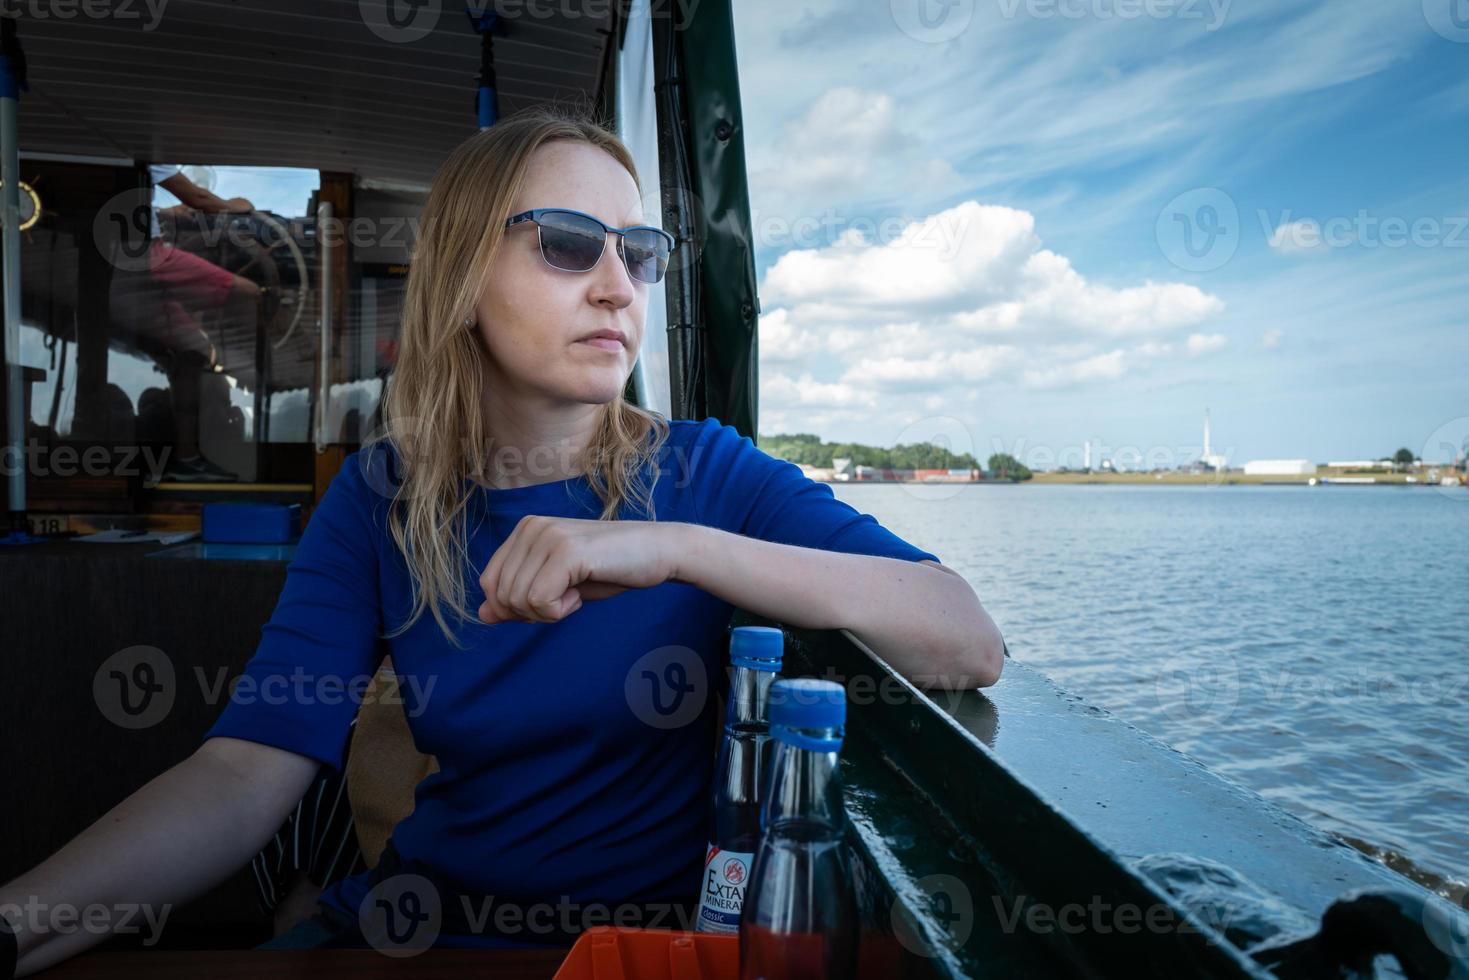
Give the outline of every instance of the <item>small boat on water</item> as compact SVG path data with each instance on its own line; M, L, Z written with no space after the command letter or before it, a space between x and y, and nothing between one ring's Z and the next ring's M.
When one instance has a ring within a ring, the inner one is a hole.
M580 98L617 124L651 190L649 208L679 240L627 397L679 420L714 416L753 437L758 430L758 300L730 2L633 3L510 15L438 4L171 1L158 17L109 4L72 15L6 17L3 137L6 202L6 434L11 457L46 460L8 475L9 509L40 542L0 549L11 652L2 711L21 750L9 787L22 812L4 850L0 881L36 864L130 791L193 748L216 710L203 699L180 700L161 722L127 729L99 716L90 691L98 652L145 643L192 651L186 669L202 677L239 672L280 588L288 546L230 549L199 542L77 545L65 535L196 532L204 506L222 501L314 506L346 457L368 437L391 364L415 217L438 162L465 136L515 108ZM1011 662L995 689L924 693L847 632L789 631L788 673L843 679L853 690L843 771L862 915L863 976L1343 977L1396 971L1413 978L1464 975L1468 931L1455 904ZM298 195L196 221L199 208L162 214L160 234L234 278L250 315L235 316L228 301L198 316L142 302L124 288L148 250L155 192L149 166L178 165L207 194L212 168L269 168ZM180 912L167 938L176 947L244 945L259 923L246 870ZM151 464L184 440L170 405L191 399L199 426L182 466ZM203 367L184 395L178 361L188 353Z

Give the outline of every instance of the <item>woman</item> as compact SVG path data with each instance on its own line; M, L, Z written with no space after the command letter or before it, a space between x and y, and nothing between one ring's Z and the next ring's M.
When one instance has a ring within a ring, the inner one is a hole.
M802 628L848 628L909 678L952 688L991 685L1001 672L1002 638L965 580L718 421L670 421L621 399L643 336L646 302L664 273L670 239L642 227L641 195L630 153L611 133L589 122L541 110L509 118L462 143L439 171L425 207L408 286L398 366L386 398L386 434L346 460L308 524L277 607L234 695L194 756L135 794L47 862L0 893L76 902L182 902L243 864L273 832L322 764L338 768L361 687L390 652L416 744L442 767L418 786L414 812L399 824L377 869L328 888L316 915L276 945L523 945L567 941L586 924L686 927L703 860L715 714L710 696L735 607ZM87 937L20 935L24 970L37 969L84 948Z

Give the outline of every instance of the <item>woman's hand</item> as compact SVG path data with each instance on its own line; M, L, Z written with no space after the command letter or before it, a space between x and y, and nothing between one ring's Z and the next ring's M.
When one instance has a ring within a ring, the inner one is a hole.
M547 623L557 622L575 612L585 601L606 598L631 588L650 588L673 578L680 546L680 524L639 521L614 522L529 515L523 518L493 556L479 579L486 596L478 611L480 621L490 624L511 620Z

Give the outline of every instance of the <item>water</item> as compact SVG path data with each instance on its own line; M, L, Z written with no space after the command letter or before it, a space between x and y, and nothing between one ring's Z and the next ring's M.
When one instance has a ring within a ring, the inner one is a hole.
M1043 670L1065 689L1120 716L1223 774L1445 894L1469 878L1469 491L1378 487L1183 487L1018 485L934 488L899 485L833 485L838 496L964 574L1002 630L1013 657Z

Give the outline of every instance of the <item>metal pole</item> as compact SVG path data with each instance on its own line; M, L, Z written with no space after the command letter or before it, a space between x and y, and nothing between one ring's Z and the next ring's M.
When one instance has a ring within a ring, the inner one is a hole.
M706 414L703 374L703 322L700 303L696 232L682 87L683 55L677 33L668 16L654 16L651 25L657 114L656 124L659 159L660 195L664 228L673 228L676 242L665 283L672 418L702 420Z
M0 218L3 252L4 354L6 373L6 434L7 494L12 538L27 538L24 438L25 426L24 410L23 371L20 361L20 275L18 105L23 67L13 21L4 21L3 49L0 53L0 181L4 182L0 195Z
M483 10L477 18L470 12L471 24L481 37L481 62L477 85L476 107L477 125L480 130L490 129L499 120L499 105L493 46L493 35L498 31L499 15L495 11Z
M331 337L333 329L333 290L332 257L334 232L332 228L333 207L330 201L321 201L317 208L317 245L319 265L319 350L317 408L315 435L315 451L319 454L324 453L331 441L328 428L329 416Z

